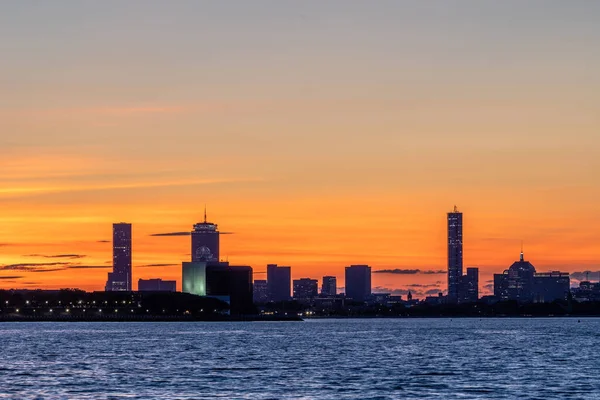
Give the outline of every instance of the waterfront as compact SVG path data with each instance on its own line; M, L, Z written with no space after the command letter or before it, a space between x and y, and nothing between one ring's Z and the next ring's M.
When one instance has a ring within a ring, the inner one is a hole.
M600 319L591 318L489 319L327 319L302 322L248 322L214 323L190 322L124 323L0 323L0 398L75 399L115 398L198 399L221 398L276 399L280 398L327 399L473 399L477 398L496 399L581 399L598 397L600 392L595 351L600 335Z

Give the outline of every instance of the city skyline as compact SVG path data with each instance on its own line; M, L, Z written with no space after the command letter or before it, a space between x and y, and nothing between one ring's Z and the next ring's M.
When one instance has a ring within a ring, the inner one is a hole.
M241 3L234 9L223 4L167 3L130 1L124 4L56 2L51 4L10 2L0 5L0 47L2 51L0 94L0 287L60 288L66 283L89 290L100 290L111 265L110 224L123 220L134 224L134 287L138 278L177 278L181 260L189 259L189 239L176 236L201 220L204 203L224 231L233 232L221 246L219 257L254 266L261 273L269 262L293 266L295 278L335 275L341 288L346 265L369 264L376 270L397 270L401 273L373 273L373 288L430 291L445 287L445 275L410 272L446 270L445 219L439 215L455 203L467 214L464 267L479 267L482 295L495 274L514 262L522 241L539 271L600 271L600 191L595 171L599 170L600 52L590 51L600 42L599 5L588 1L585 6L556 1L471 2L467 8L448 3L383 1L376 6L357 1Z
M462 260L462 216L455 205L454 210L447 213L447 265L446 269L384 268L374 265L372 277L375 281L379 276L379 282L387 283L386 287L375 283L371 285L373 293L390 293L398 295L406 295L409 291L420 298L441 293L447 294L448 280L439 280L440 276L449 275L451 265L455 265L454 256L455 251L452 245L458 237L460 243L457 248ZM129 277L129 285L135 290L133 283L141 279L171 279L177 283L177 287L181 288L181 271L172 272L173 268L182 264L164 264L139 265L135 271L136 264L129 261L135 254L132 249L132 223L113 223L113 241L102 241L111 244L113 255L113 265L83 265L82 260L85 256L73 253L67 254L59 254L51 256L39 254L27 255L23 258L40 257L47 259L57 259L50 262L40 263L39 270L29 272L36 274L40 272L52 272L71 269L84 271L110 269L123 270L118 264L118 259L122 252L129 264L135 270L133 279ZM195 244L199 238L193 236L199 226L210 225L212 234L220 235L216 224L207 222L205 210L203 222L194 225L194 230L168 233L153 234L152 237L178 237L187 243L188 249L191 240L192 247L205 247L201 244ZM290 281L305 278L321 280L328 274L319 272L311 275L298 265L291 269ZM493 294L493 278L483 281L479 280L479 292L481 296ZM78 280L72 276L70 280L64 281L52 289L71 287L92 290L102 290L96 282L91 289L71 284ZM345 289L344 271L353 264L341 266L341 275L332 275L342 283L337 289L337 293L344 293ZM270 267L278 265L270 264L255 266L258 280L265 278ZM597 273L600 280L600 271L582 271L585 277L572 276L574 284L589 278L588 274ZM398 287L390 284L389 276L402 276L405 282ZM438 277L434 284L418 284L420 276ZM4 271L20 271L20 267L35 268L35 263L14 264L14 269L8 268ZM42 286L30 287L28 285L22 286L1 287L4 280L0 279L0 289L19 288L46 288ZM508 268L508 264L498 269L491 271L492 277ZM4 283L14 283L14 279L6 279ZM558 271L558 268L544 270L544 272ZM217 238L216 246L217 252L220 244ZM146 269L156 271L149 275ZM521 242L521 258L523 253L523 243ZM191 254L187 253L185 258L190 258ZM455 215L459 215L459 220L455 220ZM139 272L142 276L138 277L135 272ZM211 258L215 263L217 258Z

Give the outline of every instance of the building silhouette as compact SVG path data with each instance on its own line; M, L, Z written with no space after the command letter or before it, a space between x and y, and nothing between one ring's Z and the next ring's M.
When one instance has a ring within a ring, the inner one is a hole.
M182 262L182 292L202 296L206 296L206 272L207 262Z
M287 266L279 266L275 264L267 264L267 282L269 297L269 301L279 302L282 301L289 301L291 292L291 267Z
M371 294L371 267L367 265L352 265L345 268L345 293L346 297L361 302L366 301Z
M447 224L448 256L448 302L454 303L458 302L459 292L459 288L463 271L463 215L455 206L453 211L447 214Z
M335 276L324 276L322 279L322 284L321 295L326 296L336 296L337 292L337 280Z
M138 279L138 291L157 291L176 292L176 281L170 281L159 279Z
M191 258L192 262L205 262L219 261L220 251L220 235L217 224L212 223L207 221L206 208L204 214L204 221L200 223L195 224L192 232L191 233Z
M230 306L231 313L237 314L251 312L253 308L253 291L252 284L253 272L251 267L247 266L232 266L225 262L182 262L182 292L201 296L212 297L228 303Z
M312 299L318 296L318 282L316 279L304 278L293 281L293 295L294 299Z
M520 302L551 302L555 300L562 300L566 299L570 290L570 277L568 273L564 273L557 271L546 273L537 273L535 268L530 262L525 260L523 250L521 252L519 261L514 262L510 267L501 274L494 274L494 296L499 300L512 300Z
M108 274L108 278L105 287L105 291L132 291L132 225L128 223L115 223L113 226L113 271Z
M478 295L479 273L478 268L467 268L466 273L460 277L460 281L458 293L458 303L470 303L477 302L479 297Z
M253 299L255 303L265 303L269 301L269 294L268 289L267 280L254 280L253 287Z

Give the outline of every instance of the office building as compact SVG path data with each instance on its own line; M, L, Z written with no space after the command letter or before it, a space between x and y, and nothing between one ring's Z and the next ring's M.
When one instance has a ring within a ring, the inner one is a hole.
M291 267L287 266L279 266L275 264L269 264L267 267L267 281L269 296L269 300L274 302L287 301L291 300Z
M546 273L537 273L535 267L529 262L525 260L523 252L521 251L520 260L513 263L509 269L500 274L494 274L494 296L499 300L512 300L520 302L551 302L557 300L565 300L570 290L570 277L568 273L564 273L557 271Z
M458 293L458 303L472 303L478 301L478 295L479 273L478 268L467 268L466 274L460 277L460 281Z
M176 281L168 281L160 279L138 279L138 291L142 292L143 291L157 291L176 292Z
M191 252L192 262L208 262L219 261L220 251L220 233L217 224L212 223L207 221L206 209L205 209L203 222L195 224L192 232L191 233Z
M182 291L200 296L204 296L216 298L229 304L231 313L236 314L252 312L253 304L252 275L252 268L248 266L231 266L225 262L184 262L182 265Z
M463 215L455 206L453 211L447 214L447 229L448 251L448 273L447 277L448 281L448 302L455 303L458 301L459 289L461 279L463 272Z
M267 280L254 280L253 287L253 299L255 303L265 303L269 301L269 294L268 289Z
M316 279L304 278L293 281L293 295L294 299L312 299L318 296L318 282Z
M366 301L371 294L371 267L366 265L353 265L345 268L345 291L346 297L356 301L362 302Z
M206 296L206 272L207 262L182 262L182 292L202 296Z
M337 292L337 280L335 276L324 276L322 279L322 284L321 295L326 297L329 296L336 296Z
M117 223L113 225L113 271L108 274L107 282L105 287L105 291L132 291L132 225L128 223Z

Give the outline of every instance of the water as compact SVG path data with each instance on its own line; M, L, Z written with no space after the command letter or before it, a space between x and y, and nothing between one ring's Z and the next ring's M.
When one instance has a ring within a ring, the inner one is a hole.
M600 319L506 319L360 319L354 320L317 320L302 322L218 323L0 323L0 398L75 399L214 399L491 399L581 399L600 398L600 359L597 354L600 341Z

